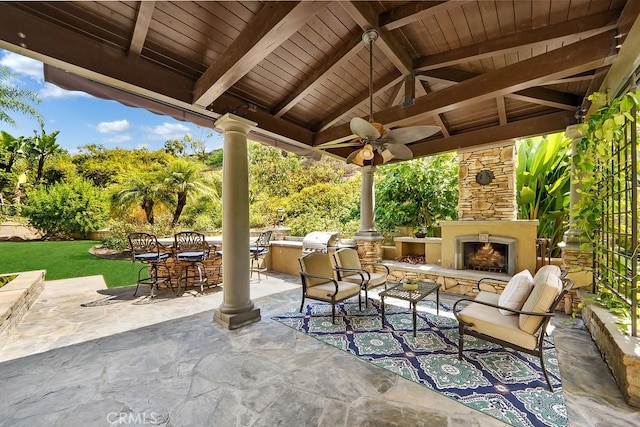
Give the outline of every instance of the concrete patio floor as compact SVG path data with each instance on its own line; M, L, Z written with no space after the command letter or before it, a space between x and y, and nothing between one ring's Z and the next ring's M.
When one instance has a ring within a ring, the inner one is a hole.
M198 297L188 293L176 299L170 291L162 291L157 298L132 297L133 288L106 289L100 276L46 282L45 290L0 350L0 426L95 426L112 425L223 426L496 426L502 423L417 384L376 367L269 319L272 315L299 308L300 288L298 277L270 273L267 279L251 281L252 300L261 309L262 321L231 332L212 322L212 310L222 302L222 289L213 289ZM560 314L554 321L554 335L571 426L640 426L640 411L627 405L582 322ZM443 301L456 299L445 295Z

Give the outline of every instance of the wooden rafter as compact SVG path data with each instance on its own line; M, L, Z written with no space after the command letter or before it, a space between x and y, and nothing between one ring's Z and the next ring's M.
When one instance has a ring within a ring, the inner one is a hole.
M330 58L325 58L322 62L322 66L316 69L291 93L272 110L274 116L279 117L283 115L310 92L329 75L334 73L336 69L366 46L362 41L361 36L359 35L351 39L340 47Z
M140 1L130 46L129 51L129 55L139 56L143 47L155 7L155 1Z
M141 88L174 100L190 103L194 83L188 78L149 61L142 60L138 57L128 55L121 50L69 31L48 21L23 11L6 2L0 2L0 48L10 48L15 51L48 63L54 66L67 70L71 68L83 76L114 86L139 93Z
M379 20L380 29L388 31L408 25L425 17L441 11L446 7L456 3L447 1L412 1L385 12L380 15Z
M369 89L367 88L358 94L353 100L353 101L345 105L339 110L332 113L313 128L316 128L318 132L323 131L333 125L338 121L342 119L349 114L356 108L369 100ZM374 83L374 94L387 90L403 80L403 76L396 71L388 74L384 77Z
M533 47L537 45L546 45L549 41L559 40L567 37L590 36L613 29L616 25L616 21L619 11L609 11L600 14L583 17L565 22L518 33L455 49L417 59L414 63L416 71L435 69L453 65L463 62L468 62L514 51L527 47Z
M417 97L426 96L430 91L428 84L429 83L422 80L415 78L416 91ZM446 137L450 137L450 133L448 129L448 125L445 121L443 116L440 114L435 114L433 117L437 125L440 126L442 134Z
M414 104L416 96L416 92L415 75L412 74L405 77L404 88L404 98L402 104L404 107Z
M232 43L224 54L203 73L196 83L194 90L193 103L204 106L208 105L221 95L304 25L322 8L327 6L322 2L301 1L303 2L266 2L246 28Z
M615 31L609 31L569 45L493 71L474 77L456 85L431 93L424 97L418 99L414 105L406 108L392 107L376 114L388 126L399 125L410 118L413 122L421 117L426 117L464 107L488 99L502 96L537 85L545 81L572 75L602 66L611 58ZM314 146L342 138L351 133L348 126L341 125L319 133L314 142Z
M565 84L570 83L586 81L592 80L594 76L594 71L586 71L588 72L581 73L561 79L553 80L545 82L545 85Z
M392 33L385 31L379 31L379 37L376 44L402 74L407 75L413 73L413 62L410 56L398 41ZM345 1L339 3L356 22L362 29L379 28L379 17L375 10L367 2L351 1Z
M399 105L401 103L404 93L404 89L405 83L404 78L402 82L397 84L395 88L393 88L392 94L387 104L388 108L389 108L395 105Z

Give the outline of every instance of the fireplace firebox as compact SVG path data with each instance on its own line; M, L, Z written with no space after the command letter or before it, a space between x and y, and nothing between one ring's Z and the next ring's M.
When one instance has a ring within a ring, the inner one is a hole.
M491 236L487 234L480 234L478 235L468 235L455 237L456 245L455 268L459 270L476 270L497 273L503 273L511 275L515 274L516 258L516 240L511 238L496 236Z

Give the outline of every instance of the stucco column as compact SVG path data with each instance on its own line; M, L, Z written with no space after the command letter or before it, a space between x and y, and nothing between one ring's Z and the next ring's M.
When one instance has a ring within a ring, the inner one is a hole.
M222 194L223 207L222 234L223 256L223 302L214 312L214 321L230 329L234 329L260 320L260 309L256 308L250 298L249 211L248 164L247 149L247 135L255 123L232 114L225 114L216 121L215 126L224 131Z
M357 234L370 235L372 232L378 234L375 229L375 207L374 184L374 174L376 167L372 165L370 166L363 166L361 169L361 177L360 220L360 227Z
M587 241L584 236L584 231L580 229L576 224L574 208L580 200L581 196L579 192L580 184L574 180L576 169L572 158L570 191L569 228L564 234L563 242L559 244L562 251L562 258L564 266L568 273L568 277L574 281L574 288L591 285L593 280L592 273L592 252L590 248L585 249L580 246ZM577 124L566 127L565 136L571 139L572 146L571 150L573 156L577 153L577 144L584 135L581 124ZM577 304L577 299L575 298L575 290L565 298L565 312L570 313L573 306Z
M361 186L360 211L360 227L354 238L357 241L359 257L366 262L376 262L382 260L382 246L383 236L375 230L375 207L374 184L374 174L376 167L372 165L368 166L363 166L361 169L362 182Z

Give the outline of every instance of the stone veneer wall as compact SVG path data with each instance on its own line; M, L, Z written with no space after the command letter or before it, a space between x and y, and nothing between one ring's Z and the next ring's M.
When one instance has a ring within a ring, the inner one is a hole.
M517 220L517 211L515 177L515 143L509 143L502 146L480 150L468 151L459 153L459 194L458 215L460 220L472 219L479 220ZM482 170L490 170L494 175L492 182L486 185L481 185L476 182L476 174Z

